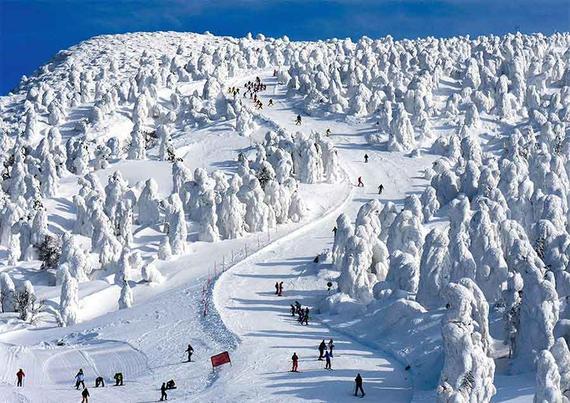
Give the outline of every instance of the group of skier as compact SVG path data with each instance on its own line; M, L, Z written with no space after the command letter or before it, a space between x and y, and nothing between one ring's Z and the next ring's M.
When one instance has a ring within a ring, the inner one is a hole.
M292 316L298 315L298 320L300 324L308 325L310 311L308 307L302 308L301 304L297 301L295 301L295 303L290 305L291 307L291 312Z
M245 89L244 96L246 98L248 94L253 101L257 109L263 109L263 104L258 96L257 98L257 93L266 90L267 86L266 84L262 83L260 78L256 77L254 81L249 81L244 84ZM273 106L273 101L274 100L270 99L269 106ZM236 94L234 92L234 97ZM239 88L238 91L239 94Z
M324 339L323 339L318 348L319 352L319 356L318 360L322 361L324 357L326 362L325 366L325 370L326 369L332 370L332 363L334 344L332 339L329 340L328 345L326 344Z

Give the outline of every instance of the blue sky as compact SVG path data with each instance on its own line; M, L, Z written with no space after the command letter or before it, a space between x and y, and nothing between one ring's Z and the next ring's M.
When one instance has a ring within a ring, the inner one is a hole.
M0 0L0 94L5 94L16 85L23 74L30 74L58 51L94 35L125 32L167 30L202 32L207 30L215 34L241 36L249 32L276 36L287 35L292 39L323 39L333 37L357 37L365 35L375 38L389 34L396 38L413 38L430 35L442 37L463 34L478 35L492 33L501 34L514 31L551 33L570 30L570 0L344 0L328 1L294 0L145 0Z

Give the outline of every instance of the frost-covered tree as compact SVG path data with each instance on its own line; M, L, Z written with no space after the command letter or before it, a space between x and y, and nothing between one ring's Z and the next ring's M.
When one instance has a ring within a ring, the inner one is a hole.
M159 245L158 254L158 258L161 260L169 260L172 256L172 251L169 239L169 235L162 237L161 241Z
M137 202L138 222L141 226L153 226L158 224L160 219L160 203L158 191L158 186L156 182L152 177L146 181L143 189Z
M442 294L442 291L450 281L451 263L448 250L449 242L446 231L436 228L426 236L420 263L420 277L417 295L416 299L426 308L434 308L442 306L444 302Z
M145 135L142 127L137 124L135 124L131 132L131 139L128 151L128 158L136 160L144 160L146 157L146 144Z
M133 302L134 298L131 287L129 285L127 280L123 280L122 286L118 302L119 308L120 309L126 309L132 307Z
M78 283L76 279L67 271L64 271L62 278L62 282L60 298L59 311L62 326L72 326L79 322L79 306Z
M173 193L168 199L167 212L167 222L168 226L167 233L172 254L182 254L186 249L186 243L187 233L186 220L182 203L177 193Z
M444 355L444 363L437 391L437 402L488 402L496 392L493 382L495 367L493 359L489 356L484 344L481 333L475 328L478 324L473 316L473 307L477 306L472 291L462 285L454 283L449 283L444 290L444 294L448 309L442 321L442 332Z
M223 239L229 239L238 238L244 235L245 231L245 220L246 209L245 205L241 202L237 196L240 186L240 178L236 175L231 178L229 187L224 193L220 204L217 224L219 229L220 234Z
M156 266L156 261L154 260L150 262L143 266L142 273L142 278L147 282L153 284L159 284L164 281L164 277Z
M3 312L15 312L15 286L13 282L8 273L4 272L0 274L0 304Z
M557 364L554 357L549 350L542 350L539 355L537 361L536 384L536 390L534 398L534 403L541 403L552 402L561 403L565 400L560 387L560 376Z

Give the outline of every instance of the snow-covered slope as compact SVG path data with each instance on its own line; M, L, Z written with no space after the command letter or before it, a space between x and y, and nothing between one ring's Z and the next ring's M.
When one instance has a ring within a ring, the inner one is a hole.
M355 375L361 373L367 398L376 401L532 401L564 402L570 392L570 313L565 299L570 295L570 139L569 34L394 41L390 38L291 43L288 38L235 38L179 33L141 33L93 38L58 54L32 77L24 77L16 93L0 98L0 159L4 165L0 195L0 301L0 401L77 401L82 391L74 389L74 375L82 367L93 401L155 401L162 383L174 378L178 387L168 392L170 401L352 401ZM333 339L335 346L331 372L318 359L318 343ZM297 301L311 310L308 327L292 318L289 306ZM212 372L209 356L228 350L233 364ZM98 375L110 384L116 371L124 373L125 387L92 388ZM299 373L289 373L293 352L300 356ZM22 388L14 386L19 367L27 374ZM194 346L194 362L184 362L187 344ZM274 295L274 283L283 281L283 296Z

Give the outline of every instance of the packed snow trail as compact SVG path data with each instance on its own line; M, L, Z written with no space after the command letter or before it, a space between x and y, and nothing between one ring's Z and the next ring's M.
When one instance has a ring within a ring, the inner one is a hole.
M411 382L408 374L399 363L382 352L371 349L315 321L315 307L327 294L326 279L319 277L316 264L312 263L315 256L331 244L333 229L337 215L344 211L353 216L363 202L376 197L378 183L384 183L385 190L380 199L401 203L407 193L419 191L426 183L420 176L420 170L428 166L432 160L431 156L413 159L394 152L386 159L386 153L374 150L366 144L362 134L367 130L364 126L303 117L302 127L294 126L295 110L278 92L277 87L270 85L263 95L266 106L269 96L278 101L273 108L265 107L260 117L288 130L316 130L323 133L330 127L339 152L340 161L349 177L347 185L353 189L348 200L332 212L283 239L276 242L222 275L216 284L214 292L215 302L227 327L239 336L242 342L233 354L233 367L223 369L219 380L201 397L212 401L222 388L229 401L258 400L271 401L348 401L354 398L354 378L358 372L363 376L366 396L374 401L400 402L412 400ZM331 372L324 370L324 361L317 361L319 343L333 338L336 348ZM310 326L302 326L291 316L289 307L295 300L312 309ZM299 374L290 372L293 351L300 355ZM279 297L274 294L274 283L284 281L284 296ZM365 186L360 188L354 186L357 176L362 176ZM363 156L366 152L370 157L368 163L364 163ZM264 77L263 81L275 84L271 78Z

